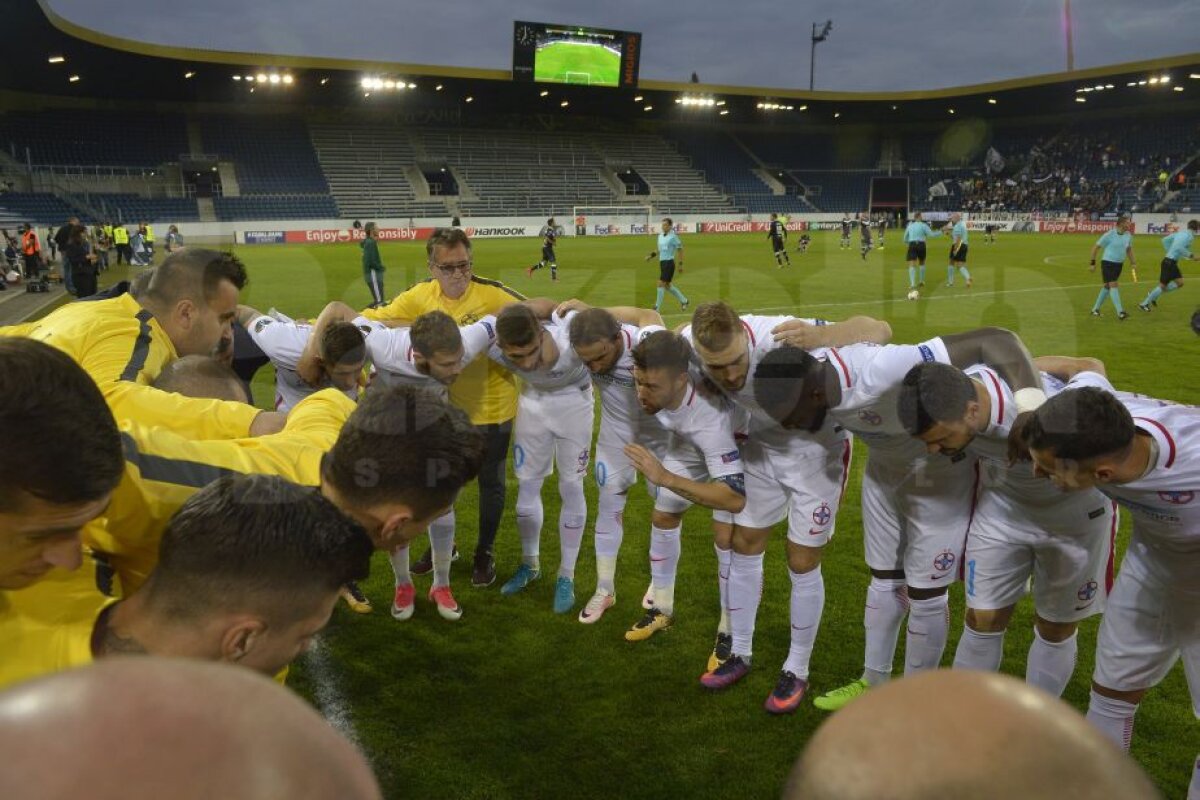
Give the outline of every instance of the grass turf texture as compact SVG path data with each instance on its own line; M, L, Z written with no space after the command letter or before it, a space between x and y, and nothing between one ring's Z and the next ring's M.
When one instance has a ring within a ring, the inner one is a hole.
M363 587L376 606L372 614L359 617L340 605L317 653L298 662L288 683L340 722L351 722L389 797L724 797L734 775L739 796L777 797L793 759L825 715L806 701L794 716L772 719L761 708L788 650L788 587L781 526L768 552L753 671L740 685L712 695L697 684L712 643L718 611L708 511L693 509L685 518L674 627L645 643L627 644L621 635L641 614L639 600L648 582L649 498L640 486L631 490L617 580L617 604L594 626L550 610L558 553L555 478L547 480L541 580L516 597L502 598L497 588L514 570L521 554L512 513L516 483L510 478L508 504L496 547L499 579L486 591L469 587L470 556L476 536L476 492L470 487L457 506L463 559L454 566L451 583L466 613L459 623L444 622L424 597L430 578L417 578L418 608L413 620L397 624L389 615L393 576L382 553ZM1034 354L1088 355L1102 358L1116 386L1191 404L1200 400L1195 337L1188 325L1196 289L1164 295L1156 311L1147 315L1135 308L1157 278L1158 237L1137 237L1142 282L1135 285L1125 270L1123 300L1133 318L1121 324L1107 305L1100 320L1088 316L1101 279L1086 269L1092 236L1003 234L990 246L977 234L969 258L975 287L944 289L946 242L932 239L923 299L906 302L907 276L898 232L862 263L857 249L838 251L836 232L820 232L806 255L791 252L792 266L776 270L768 242L758 235L684 235L686 268L676 279L693 304L722 297L742 311L842 318L862 313L889 320L900 343L985 325L1003 325L1020 333ZM540 255L537 239L476 241L475 270L532 296L578 297L597 305L651 305L658 266L643 261L649 242L639 237L560 239L558 283L543 270L528 280L523 270ZM812 693L822 693L860 675L863 655L862 607L868 576L863 560L859 490L865 449L860 444L833 540L824 557L826 607L812 662ZM310 317L334 297L361 308L369 302L355 245L289 246L239 247L251 275L245 302ZM1180 665L1166 680L1148 695L1138 715L1133 752L1168 797L1183 797L1199 742ZM389 298L426 275L422 244L382 244ZM1029 599L1020 604L1005 642L1004 672L1022 677L1033 626ZM1098 617L1081 624L1078 667L1064 698L1079 710L1086 708ZM590 520L576 574L579 604L593 591L595 486L587 480ZM952 632L942 664L949 666L962 624L962 584L951 588ZM270 406L272 370L263 369L254 383L257 401ZM924 721L914 721L914 735L948 711L932 700ZM685 320L671 296L664 301L668 325ZM1128 515L1122 515L1121 548L1128 539ZM903 635L896 669L903 668ZM414 562L426 545L417 541Z
M620 56L605 48L595 45L566 42L556 42L540 48L535 55L535 81L565 83L585 83L589 85L618 86L620 66Z

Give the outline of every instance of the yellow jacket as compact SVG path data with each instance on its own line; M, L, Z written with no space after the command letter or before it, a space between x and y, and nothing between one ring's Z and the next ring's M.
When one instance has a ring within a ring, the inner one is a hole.
M103 517L90 523L83 531L83 542L92 549L107 554L120 579L120 591L126 596L141 586L157 561L159 542L168 520L195 492L217 478L234 474L275 474L302 485L319 486L321 457L331 448L356 404L340 391L329 388L308 396L291 411L283 431L275 435L231 440L194 441L163 429L153 429L130 422L121 423L121 435L125 452L125 472Z
M108 300L71 303L60 308L38 321L0 329L0 336L22 336L46 342L69 354L97 383L118 423L129 420L151 427L164 427L196 439L219 439L245 437L260 410L244 403L191 398L158 390L149 386L167 363L177 358L174 346L155 318L129 294Z
M387 306L377 309L365 309L362 316L376 320L403 319L411 321L425 313L437 310L447 313L461 326L474 323L484 316L497 314L504 306L526 299L523 295L496 281L475 276L463 296L456 300L445 297L439 283L431 278L416 284L398 296ZM449 389L450 400L467 413L472 423L478 425L499 423L512 420L516 414L518 391L513 375L484 356L477 359L465 368Z

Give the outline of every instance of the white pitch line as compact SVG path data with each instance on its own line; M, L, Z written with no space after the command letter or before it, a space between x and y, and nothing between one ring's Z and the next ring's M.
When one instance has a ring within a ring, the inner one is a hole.
M1054 289L1069 290L1084 288L1095 288L1095 282L1065 286L1052 286L985 292L972 292L961 294L927 297L922 297L919 302L948 301L1036 292L1041 293ZM899 297L894 298L881 298L870 300L827 303L802 303L798 305L776 306L741 310L745 313L768 313L778 311L792 311L798 309L832 308L880 305L897 302L901 303L911 302ZM689 313L663 314L665 318L691 318Z
M305 669L311 677L315 703L322 714L333 727L365 753L353 721L353 713L350 702L341 688L340 682L322 638L318 635L313 641L304 658Z

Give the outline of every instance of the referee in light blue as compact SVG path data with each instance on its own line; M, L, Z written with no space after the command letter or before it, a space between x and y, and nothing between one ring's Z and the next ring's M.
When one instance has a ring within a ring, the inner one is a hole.
M1157 306L1157 299L1165 292L1171 292L1183 287L1183 277L1178 263L1181 259L1196 260L1196 256L1191 251L1191 246L1200 228L1200 220L1193 219L1187 223L1187 227L1161 239L1166 254L1160 265L1160 277L1159 284L1153 288L1143 302L1139 304L1139 308L1146 312Z
M683 272L683 261L682 256L683 244L673 227L673 220L668 217L661 220L661 232L657 240L657 248L644 259L648 261L658 256L660 272L654 308L656 312L660 311L665 292L669 292L680 302L682 310L686 310L689 304L688 298L676 287L672 283L676 268Z
M1090 257L1090 271L1095 272L1097 252L1103 249L1101 264L1103 286L1099 293L1091 312L1092 316L1101 317L1100 309L1106 299L1110 299L1118 314L1118 319L1123 321L1129 316L1122 306L1118 285L1120 275L1127 255L1136 275L1136 262L1132 247L1132 223L1128 215L1123 215L1118 220L1115 228L1109 230L1098 239L1092 249Z
M907 251L906 260L908 264L909 284L909 290L915 290L918 286L923 287L925 283L926 239L940 236L939 232L934 232L923 220L921 212L916 212L906 228L904 234L904 240L907 245ZM919 265L919 284L917 269Z
M947 267L947 287L953 287L956 267L962 275L968 289L972 287L972 279L966 264L969 247L969 235L967 226L959 212L953 212L950 218L952 242L949 255L949 263Z

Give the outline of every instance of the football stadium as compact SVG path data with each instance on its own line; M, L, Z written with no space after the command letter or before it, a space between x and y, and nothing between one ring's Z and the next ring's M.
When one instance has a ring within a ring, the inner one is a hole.
M163 45L115 35L67 18L45 0L11 2L0 97L0 474L0 796L655 798L1200 797L1200 309L1192 282L1200 230L1200 52L946 88L899 91L815 91L648 79L640 56L667 34L496 20L513 46L512 69L220 50Z

